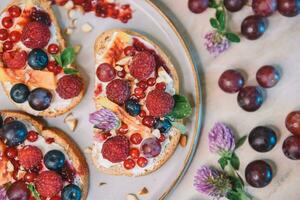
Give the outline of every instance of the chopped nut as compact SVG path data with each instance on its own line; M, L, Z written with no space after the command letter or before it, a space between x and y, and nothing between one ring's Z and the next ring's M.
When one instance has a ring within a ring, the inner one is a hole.
M156 138L160 138L161 135L159 129L154 129L152 132L152 133Z
M92 152L92 147L88 147L83 151L87 154L91 154Z
M180 143L181 147L186 147L187 143L187 135L183 134L180 136Z
M69 19L73 19L75 15L75 10L71 9L69 10L68 10L67 14Z
M149 193L148 189L145 187L143 187L139 193L139 195L145 195Z
M76 118L74 117L72 113L70 113L65 117L64 121L68 126L72 132L73 131L74 131L76 127L78 122Z
M70 24L69 28L76 29L77 28L76 24L77 26L78 19L72 19Z
M80 49L81 51L81 45L77 44L78 45L74 45L73 48L76 54L79 53Z
M114 68L116 69L114 70L121 71L124 69L120 66L118 65Z
M138 200L137 196L134 194L128 194L127 196L127 200Z
M119 65L123 65L121 66L129 64L131 62L132 58L131 56L126 56L128 57L125 57L118 61L117 62L116 64Z
M6 166L7 170L7 172L13 172L14 171L14 167L12 163L9 161L8 161Z
M84 23L86 24L83 24L81 28L83 32L87 32L85 33L90 32L91 32L93 28L89 23Z
M74 5L73 1L68 1L64 6L64 8L69 10L73 8L74 6Z
M73 33L73 29L71 28L66 28L65 31L66 34L71 35Z
M108 183L102 182L100 182L99 185L100 186L106 185Z

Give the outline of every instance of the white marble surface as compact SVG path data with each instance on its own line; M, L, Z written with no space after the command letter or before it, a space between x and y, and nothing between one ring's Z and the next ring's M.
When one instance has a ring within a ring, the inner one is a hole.
M290 111L300 108L299 59L300 52L299 48L300 40L300 16L292 18L287 18L282 16L277 13L269 18L269 26L262 38L256 41L248 41L243 38L240 44L234 45L226 52L217 58L210 57L203 46L203 35L211 29L208 23L209 19L213 14L211 9L202 14L195 15L190 12L187 7L187 0L161 0L155 2L161 5L161 8L166 11L180 29L186 39L191 38L193 52L202 71L201 75L205 92L205 114L203 129L197 153L188 172L176 190L170 197L170 199L181 200L203 200L209 198L196 192L193 186L193 178L197 170L201 165L208 164L212 164L216 165L218 157L208 152L208 132L216 121L222 121L234 127L236 135L242 136L249 133L254 126L263 125L272 125L278 130L279 140L277 144L273 150L267 153L258 153L252 150L247 141L237 152L241 160L241 168L240 172L244 177L244 170L247 164L253 160L258 159L266 159L273 162L275 174L273 181L266 187L262 189L255 189L247 186L248 191L257 199L262 200L280 200L284 199L295 200L300 199L300 192L299 188L300 180L300 169L299 171L300 161L293 161L288 159L283 155L281 147L284 140L290 133L286 129L284 124L285 118ZM256 85L255 74L258 68L265 64L275 64L281 67L283 74L282 79L275 88L267 90L267 98L261 109L253 113L248 113L239 108L236 100L237 94L230 95L223 92L218 88L217 82L218 78L223 71L229 68L237 68L241 69L248 74L246 85ZM243 10L231 16L230 26L233 31L239 32L239 28L243 18L252 12L251 7L245 7Z

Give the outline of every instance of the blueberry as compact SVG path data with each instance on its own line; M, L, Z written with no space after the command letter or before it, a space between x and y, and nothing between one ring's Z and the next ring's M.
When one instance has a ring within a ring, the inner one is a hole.
M52 150L48 152L47 152L45 156L44 157L44 163L46 167L50 170L58 171L61 170L65 162L65 156L61 151L57 150Z
M128 111L129 115L134 116L136 116L140 114L141 110L141 106L137 101L133 99L130 99L126 101L125 104L125 109L127 113Z
M155 129L160 129L158 130L162 133L168 133L172 126L171 122L167 119L163 119L165 120L157 120L157 121L154 126Z
M25 141L28 132L26 127L23 122L17 121L12 121L4 125L2 130L0 133L0 137L3 138L8 146L17 146Z
M23 102L27 101L28 96L30 92L29 88L25 85L21 83L17 84L16 84L11 88L10 93L11 98L14 102L19 103L25 103Z
M80 200L82 195L81 189L76 185L72 184L71 184L67 185L67 186L63 188L61 196L62 200Z
M48 64L48 56L46 52L41 49L34 49L29 53L28 58L28 63L30 67L36 70L43 70Z
M46 110L50 105L52 100L52 96L51 92L43 88L37 88L32 91L31 92L28 97L28 101L30 106L35 110L40 111Z

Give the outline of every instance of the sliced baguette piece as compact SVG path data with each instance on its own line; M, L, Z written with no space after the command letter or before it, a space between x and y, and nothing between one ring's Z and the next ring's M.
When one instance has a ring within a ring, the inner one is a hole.
M72 98L69 104L59 108L60 109L52 109L51 106L47 109L43 111L35 111L28 106L24 106L24 104L16 104L10 97L10 87L8 86L3 82L1 82L4 90L6 94L13 103L19 108L32 115L38 116L49 117L56 117L64 114L70 111L71 110L80 103L84 95L85 91L84 79L83 82L83 89L77 97ZM46 12L48 13L51 19L52 25L54 26L56 35L55 36L60 49L65 49L66 47L66 42L63 37L61 28L53 11L51 5L51 1L45 0L13 0L0 14L2 15L3 13L8 11L8 8L14 5L15 5L19 6L24 5L27 7L33 6L37 6L41 8ZM73 63L72 65L68 67L76 69L76 67ZM4 66L0 59L0 68ZM56 93L57 94L53 97L56 98L58 94Z
M136 174L131 170L126 170L121 164L112 166L108 168L103 166L99 164L98 160L99 156L102 156L100 151L95 152L96 147L94 143L93 149L92 158L97 168L102 172L113 175L138 176L142 176L147 175L157 170L164 165L164 164L172 155L176 149L178 145L181 135L180 131L175 128L172 128L169 134L169 142L165 149L161 153L160 155L156 157L154 162L149 169L144 170L144 172ZM161 48L152 41L145 36L139 33L135 32L131 30L123 29L113 29L104 32L96 39L94 49L94 54L97 64L97 57L100 55L107 54L107 49L112 39L113 33L119 33L125 36L121 39L126 40L126 36L133 36L141 39L147 42L152 45L158 54L165 61L166 65L170 71L170 73L174 82L174 87L177 94L179 91L179 81L177 73L169 57L165 54ZM107 108L113 111L124 109L111 102L107 104L103 102L103 98L101 97L94 98L97 110L103 108ZM141 133L142 135L147 136L152 133ZM122 118L129 118L127 116ZM126 115L121 113L120 111L121 115ZM94 69L96 70L97 65Z
M11 117L17 120L20 120L29 124L33 126L42 137L47 138L53 138L55 143L62 147L65 151L72 162L72 164L78 174L80 178L80 182L79 185L82 191L82 200L86 200L88 192L89 186L89 169L85 158L81 151L73 140L63 132L57 128L53 128L45 127L43 123L42 123L34 117L24 113L24 112L4 110L5 111L0 111L0 114L5 117Z

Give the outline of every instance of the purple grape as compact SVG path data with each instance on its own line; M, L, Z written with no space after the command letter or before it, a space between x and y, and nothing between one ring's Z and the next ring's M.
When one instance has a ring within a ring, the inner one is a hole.
M231 12L236 12L242 9L244 5L245 5L247 1L245 0L224 0L224 5L227 10Z
M270 183L272 179L273 175L271 166L269 164L262 160L257 160L248 164L245 171L245 175L247 183L256 188L260 188L264 187Z
M257 15L253 15L246 17L243 21L241 27L241 32L247 39L252 40L259 39L257 38L261 37L266 30L267 26L267 23L265 18L261 16Z
M145 139L141 145L140 149L142 153L143 153L146 158L151 158L155 157L159 155L161 151L161 145L158 139L154 137L153 138L149 138Z
M239 91L244 85L244 79L241 73L235 70L231 69L229 70L225 70L227 71L223 72L219 79L218 83L220 88L225 92L230 93L235 93Z
M285 140L282 147L284 153L287 158L294 160L299 160L300 158L300 136L299 136L292 135L285 139Z
M278 9L279 13L283 15L284 16L289 17L293 17L299 14L300 10L300 0L278 0Z
M277 137L275 132L271 129L267 127L261 126L259 126L255 128L250 132L248 140L251 147L255 150L259 152L267 152L271 150L276 145L277 141Z
M269 88L273 87L277 84L280 79L280 73L276 68L272 66L267 65L262 67L257 71L256 76L257 81L261 87L265 88Z
M254 86L246 86L239 91L237 100L240 107L246 111L251 112L258 110L260 108L264 101L263 92L261 88Z
M30 106L35 110L40 111L46 110L50 106L52 99L52 95L50 91L46 89L42 88L37 88L32 91L31 92L28 97L28 101Z
M20 181L16 181L11 185L7 191L7 195L9 200L28 200L30 196L30 192L25 183L26 182Z
M204 12L208 7L209 3L209 0L189 0L188 3L188 7L190 11L197 14L200 13Z
M272 15L276 10L277 8L277 0L253 0L252 3L252 7L255 14L265 17Z

